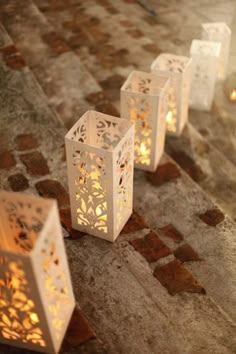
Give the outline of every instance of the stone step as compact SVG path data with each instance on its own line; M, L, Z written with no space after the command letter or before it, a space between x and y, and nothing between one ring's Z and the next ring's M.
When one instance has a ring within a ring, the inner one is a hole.
M97 83L81 62L78 56L74 54L64 40L53 28L47 21L43 15L31 1L25 1L19 12L19 5L17 1L3 1L1 4L1 16L2 21L8 30L17 46L19 47L27 60L27 64L30 66L43 89L48 97L50 105L63 117L64 124L69 127L88 109L93 105L85 100L85 97L101 90L100 86Z
M201 35L201 24L205 22L226 22L232 30L232 35L230 53L228 68L228 74L236 70L236 5L234 0L220 0L216 3L212 4L203 0L197 2L189 0L183 1L184 6L178 2L172 2L149 0L143 2L148 5L146 9L153 10L151 14L138 4L138 1L120 0L114 1L106 0L106 7L111 5L120 13L126 15L128 19L126 25L132 28L133 25L141 29L143 34L152 40L161 52L168 52L176 54L189 56L189 51L192 39L200 39ZM216 91L212 111L208 113L190 110L190 121L198 132L203 135L208 143L210 143L218 150L229 160L236 165L236 134L235 103L231 103L225 96L223 83L216 84Z
M86 2L86 6L77 0L69 4L65 2L56 3L45 0L36 2L50 23L55 28L54 32L63 38L64 42L69 47L77 54L84 65L98 83L94 82L94 93L88 94L85 87L83 102L88 101L92 106L106 113L116 114L108 100L110 100L119 112L119 100L120 94L119 90L126 77L133 69L149 70L150 64L160 50L153 42L154 35L157 36L158 31L153 31L151 39L146 37L154 27L158 29L167 25L158 25L148 20L150 16L137 4L127 4L123 2L95 1ZM180 139L167 138L166 150L185 170L232 218L236 219L235 205L236 193L236 167L216 149L189 123ZM70 123L77 120L76 107L78 103L65 97L58 92L47 91L47 60L45 59L45 65L38 67L37 59L32 48L26 40L22 43L19 33L24 32L24 38L35 32L36 23L40 22L36 16L31 15L29 21L23 13L21 20L18 20L18 25L22 29L18 31L15 26L8 25L9 30L31 64L33 70L37 67L36 74L42 85L46 90L50 100L61 101L66 108L66 118ZM58 68L56 77L51 78L50 83L52 87L55 79L55 86L59 85L67 87L68 93L77 89L72 80L65 79ZM201 112L190 111L190 121L197 121L202 133L206 114ZM50 46L55 46L52 41L45 43L45 38L43 32L40 41L44 40L44 45L48 45L48 52L50 52ZM33 5L24 8L25 14L31 13ZM142 32L136 27L138 20L143 23ZM209 113L207 119L214 127L212 113ZM73 67L67 62L67 72L73 73ZM128 17L121 12L128 9L132 14ZM51 62L59 58L50 57ZM63 114L55 104L58 113ZM197 24L204 20L200 18ZM44 16L40 14L39 19ZM95 90L97 84L97 93Z
M205 194L166 154L162 160L161 165L155 174L146 174L140 170L135 172L135 207L144 219L135 214L114 244L89 236L65 240L72 276L75 296L96 332L98 340L86 343L78 350L83 353L186 353L234 353L236 345L235 338L235 288L236 284L235 259L236 226L231 219L218 210ZM1 48L0 62L1 78L0 94L5 100L0 112L1 122L0 130L1 142L1 165L1 188L8 190L17 188L8 180L11 175L19 174L27 178L29 186L23 189L28 193L37 193L57 197L60 206L68 207L68 199L66 181L66 167L62 148L65 130L55 113L51 110L43 93L31 72L25 65L25 61L9 41L7 47ZM19 354L20 350L0 346L0 351ZM74 353L76 349L64 350L68 354ZM0 39L0 43L5 43L5 39Z

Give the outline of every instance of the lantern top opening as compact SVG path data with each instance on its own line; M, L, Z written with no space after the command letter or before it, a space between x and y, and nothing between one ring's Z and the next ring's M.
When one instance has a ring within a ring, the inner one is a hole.
M168 84L169 79L167 75L153 75L152 73L148 73L139 71L133 71L129 76L124 84L121 89L122 91L126 91L143 95L160 96L162 92L162 90L166 88Z
M129 130L133 128L133 123L126 119L115 117L95 111L87 111L75 124L66 135L65 139L89 146L112 152L119 144Z
M223 22L213 22L211 23L203 23L202 26L203 30L205 30L211 34L222 34L226 33L230 35L231 33L231 31L227 24Z
M183 56L175 55L167 53L162 53L164 54L161 54L155 59L151 65L151 70L153 71L158 70L172 72L179 74L183 73L186 69L191 63L191 58Z
M0 226L0 250L3 251L25 255L30 254L35 247L37 241L41 235L51 209L57 203L53 200L17 193L1 191L0 194L0 211L1 215Z
M193 40L191 45L190 52L192 54L194 54L206 56L219 57L221 49L221 43L217 42L201 40Z

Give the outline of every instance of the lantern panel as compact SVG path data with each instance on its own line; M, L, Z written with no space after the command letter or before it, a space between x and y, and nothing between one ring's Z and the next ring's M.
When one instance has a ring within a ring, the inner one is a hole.
M47 353L58 352L75 305L66 257L57 208L55 201L14 193L0 192L0 209L1 213L0 234L1 241L0 250L0 342Z
M133 129L132 124L122 119L113 117L94 111L87 111L72 128L66 136L66 144L68 173L70 196L70 200L72 212L72 224L74 228L105 239L112 241L117 237L119 228L116 224L117 211L115 211L115 203L119 189L115 184L115 180L119 177L123 193L126 194L125 189L129 190L130 196L132 200L132 193L133 183L130 178L132 175L132 153L128 154L125 147L127 146L131 147L133 143ZM120 223L122 224L123 216L127 213L125 208L119 216ZM129 179L129 184L124 188L123 181ZM126 202L129 206L128 211L129 217L132 211L132 207ZM120 156L115 159L117 152Z
M212 41L221 43L221 48L218 66L218 78L222 80L224 79L227 71L227 69L229 54L231 38L231 31L227 24L222 22L217 22L215 23L206 23L202 24L202 40L208 41Z
M155 170L164 149L165 131L165 122L163 125L161 121L165 120L167 109L167 100L168 78L162 75L158 77L149 73L134 71L130 75L124 84L121 89L121 116L129 120L135 124L135 146L134 150L135 162L135 167L151 171Z
M192 75L190 97L189 103L191 108L209 111L211 108L215 90L215 85L217 73L218 63L221 48L221 44L216 42L197 40L193 40L190 51L192 58L193 62L192 69Z
M166 116L166 125L167 133L175 135L180 135L187 121L188 117L188 106L190 86L191 74L191 58L165 53L163 53L157 57L155 61L151 64L151 70L154 74L161 75L165 74L170 78L170 82L168 96L168 112Z

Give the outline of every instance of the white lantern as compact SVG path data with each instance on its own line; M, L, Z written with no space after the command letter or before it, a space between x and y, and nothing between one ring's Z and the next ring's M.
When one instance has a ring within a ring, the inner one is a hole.
M212 102L214 97L217 72L218 65L221 47L220 43L216 42L197 40L193 40L190 51L192 59L192 74L191 83L190 98L189 103L191 108L208 111L211 109Z
M135 167L146 170L153 171L155 170L163 153L164 147L166 126L165 121L167 110L168 91L169 85L169 79L165 76L158 75L137 71L133 71L124 84L121 89L121 117L129 120L135 124Z
M202 24L202 40L211 41L213 41L221 43L221 49L219 62L218 67L218 78L220 79L224 79L227 71L227 68L229 55L231 36L231 31L229 27L228 27L226 23L220 23L216 22L218 23L206 23Z
M75 305L74 299L58 213L56 201L43 199L38 197L15 193L0 192L0 210L1 214L0 229L0 342L45 353L58 353Z
M124 119L119 118L93 111L89 111L84 114L65 136L70 198L72 221L73 228L110 241L114 241L117 237L132 213L133 191L133 157L134 135L134 128L133 124Z
M180 135L188 119L189 94L190 90L191 76L191 58L183 56L176 55L164 53L157 57L155 61L151 64L151 71L155 74L160 75L164 73L170 77L169 93L168 104L168 112L166 118L166 125L167 133L174 135Z

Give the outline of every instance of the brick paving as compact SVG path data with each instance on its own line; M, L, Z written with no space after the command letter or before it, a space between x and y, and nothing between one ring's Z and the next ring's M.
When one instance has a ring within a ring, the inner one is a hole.
M2 125L0 134L2 141L0 152L4 158L0 159L1 177L1 188L9 190L30 183L26 191L56 198L62 208L60 212L62 225L70 236L66 244L76 298L96 333L98 339L92 340L94 333L85 323L80 338L77 334L81 321L73 325L63 352L70 354L76 352L70 346L87 342L78 350L84 353L157 353L207 353L211 352L234 353L236 347L235 336L235 270L234 254L236 227L232 220L216 207L205 193L167 155L163 156L160 166L154 174L135 171L135 211L114 245L74 231L69 221L66 169L63 143L65 130L60 120L49 107L45 97L30 71L25 65L19 66L17 57L14 65L10 65L3 48L0 65L2 79L0 94L5 100L1 112ZM119 83L131 67L126 60L127 51L122 50L125 60L122 64L125 70L110 71L115 63L112 47L109 56L105 57L96 51L97 58L105 70L95 75L98 66L89 63L100 86L91 77L87 70L81 69L93 85L91 92L80 87L81 101L99 106L101 94L104 99L104 105L108 105L112 96L115 102L109 109L115 109ZM60 58L59 72L66 67L66 73L70 72L70 80L75 72L71 65L79 62L72 52L68 51L67 42L43 21L43 17L31 6L36 21L39 17L46 33L52 33L46 37L52 52L43 45L45 51L38 55L52 65L54 58ZM69 93L64 102L60 101L63 90L55 90L60 82L56 74L51 83L48 76L42 81L44 71L38 59L37 76L44 84L51 104L62 114L62 106L69 108L72 102ZM93 18L91 28L87 30L87 21L91 21L91 14L86 18L86 13L77 11L72 24L73 30L76 23L82 21L81 31L90 38L96 37L97 43L105 45L111 36L102 31L94 31L99 21ZM66 2L61 0L49 6L45 0L41 2L41 9L46 12L60 11L63 19L66 6L72 3L77 6L76 0ZM106 7L105 15L117 16L120 21L125 21L123 16L105 0L99 2ZM133 31L124 38L135 43L137 39L151 43L142 33ZM193 160L185 158L186 149L178 160L196 170ZM15 47L1 31L0 42L3 47ZM77 91L72 81L68 80L66 88L71 92ZM6 8L14 14L14 2L10 2ZM102 8L91 8L89 0L87 9L93 13ZM8 17L6 21L12 30L19 24L9 25L12 19ZM13 56L22 57L18 50L12 50ZM92 38L90 48L94 52L95 42ZM48 90L47 79L53 89L53 94ZM206 145L201 145L201 154L206 151ZM71 119L68 115L64 122L69 125ZM15 349L6 349L11 353L20 353ZM42 161L36 167L32 160ZM126 22L126 33L131 24ZM151 27L156 24L145 20ZM102 16L99 23L104 22Z

